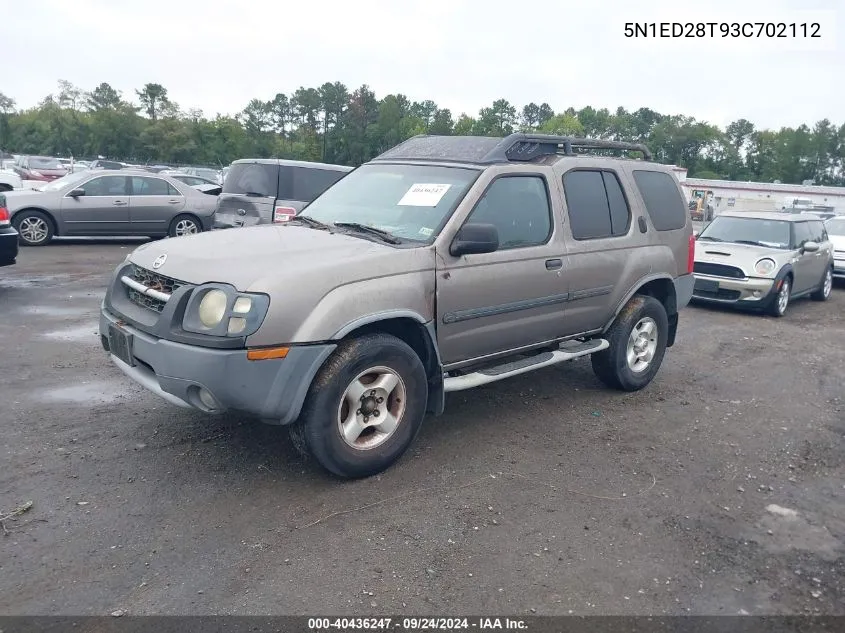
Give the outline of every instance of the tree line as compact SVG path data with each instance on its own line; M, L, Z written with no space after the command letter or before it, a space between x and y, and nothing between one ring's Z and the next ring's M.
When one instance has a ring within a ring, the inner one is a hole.
M738 119L723 129L689 116L661 114L644 106L634 111L571 107L557 112L547 103L531 102L521 108L500 98L474 115L457 114L431 100L412 101L400 93L379 97L365 84L352 91L340 81L315 87L301 87L291 93L279 93L267 100L252 99L239 114L208 117L199 109L181 110L161 84L148 83L128 98L105 82L88 91L60 79L57 90L32 108L18 109L13 98L0 93L0 147L9 152L89 158L97 156L142 163L225 165L236 159L248 157L275 157L358 165L415 134L503 136L518 130L646 143L660 162L685 166L692 177L773 182L845 185L845 124L837 126L828 120L775 130L759 129L747 119Z

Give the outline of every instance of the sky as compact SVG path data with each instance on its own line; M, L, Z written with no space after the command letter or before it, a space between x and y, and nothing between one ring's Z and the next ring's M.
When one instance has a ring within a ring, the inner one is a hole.
M742 117L762 128L792 127L826 118L838 124L845 124L845 3L841 0L696 0L531 0L322 0L313 3L288 0L28 0L5 14L3 24L4 72L0 73L0 91L15 100L18 108L32 107L48 94L56 92L59 78L88 90L105 81L131 100L146 82L161 83L181 109L199 108L208 116L237 113L253 98L268 100L280 92L290 94L301 86L316 87L328 81L341 81L351 90L365 83L379 96L400 92L413 100L431 99L457 116L463 112L474 115L500 97L516 105L547 102L557 111L588 106L611 109L647 107L665 114L684 114L722 127ZM818 23L819 38L719 38L720 23ZM715 22L716 38L625 38L626 22L688 22Z

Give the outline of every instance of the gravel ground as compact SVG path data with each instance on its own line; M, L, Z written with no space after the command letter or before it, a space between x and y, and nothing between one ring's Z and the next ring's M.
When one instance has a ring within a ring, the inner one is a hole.
M602 389L584 359L449 397L445 416L429 419L412 450L390 471L365 481L338 482L295 454L285 430L235 417L209 417L172 407L125 379L107 359L96 338L98 306L110 273L137 241L62 241L48 247L23 250L16 266L0 269L0 409L2 456L0 510L5 515L31 500L31 510L3 522L8 533L0 536L0 614L106 614L120 609L130 614L534 614L845 614L845 421L842 402L845 371L845 287L838 285L829 303L796 302L784 320L695 306L683 311L677 345L669 351L656 381L642 393L622 394Z

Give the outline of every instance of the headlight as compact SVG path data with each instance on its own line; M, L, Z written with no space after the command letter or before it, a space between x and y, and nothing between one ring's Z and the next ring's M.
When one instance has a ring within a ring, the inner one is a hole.
M755 270L757 274L763 276L767 276L771 274L776 268L776 264L774 260L767 258L765 258L758 261L755 266Z
M215 289L205 293L199 305L198 314L200 320L204 326L211 329L219 325L225 316L227 304L227 296L223 291Z
M267 295L241 293L231 286L217 283L200 286L194 290L187 304L183 318L182 327L185 331L224 337L238 337L249 336L259 328L267 312L270 300Z

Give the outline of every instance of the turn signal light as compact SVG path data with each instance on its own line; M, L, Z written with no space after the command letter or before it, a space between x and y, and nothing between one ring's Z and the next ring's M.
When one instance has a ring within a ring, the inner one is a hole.
M259 360L278 359L285 358L289 351L289 347L275 347L269 348L251 349L247 351L247 356L248 360Z

